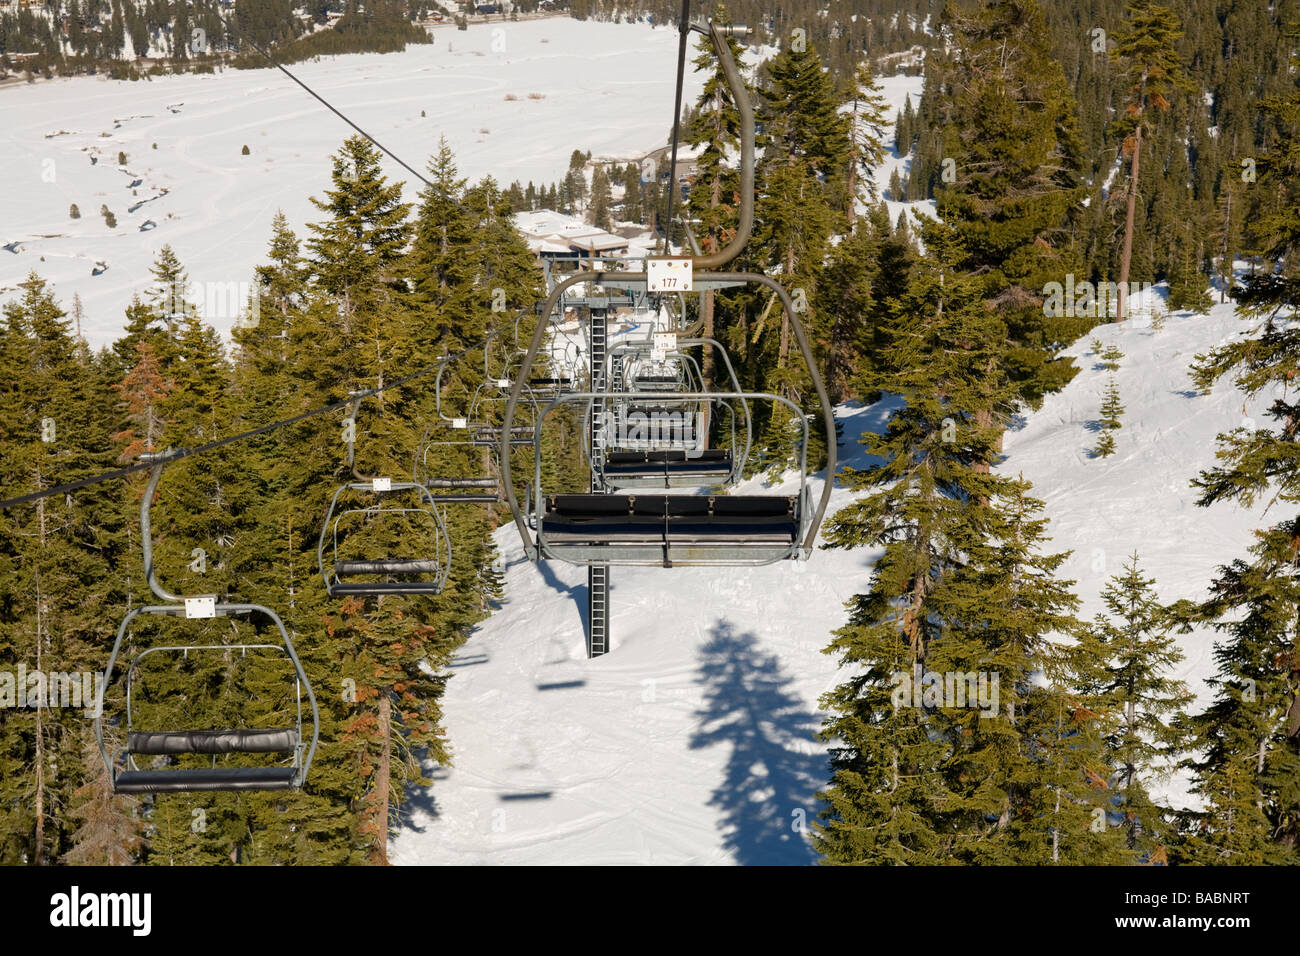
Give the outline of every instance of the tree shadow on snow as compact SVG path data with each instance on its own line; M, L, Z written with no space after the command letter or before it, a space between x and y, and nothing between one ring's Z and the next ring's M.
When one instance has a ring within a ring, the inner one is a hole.
M428 819L429 823L436 822L441 815L435 790L439 782L450 776L450 768L433 762L423 747L413 752L426 777L431 780L431 785L406 785L404 792L404 803L390 810L390 833L409 832L420 834L427 832L427 827L415 823L416 811L422 812Z
M738 863L748 865L806 865L817 859L803 831L810 825L820 805L814 794L830 779L827 755L815 751L812 740L821 722L790 689L792 678L784 673L776 656L763 654L753 634L739 634L729 622L718 621L704 649L698 682L705 685L705 703L699 728L689 742L692 750L730 744L731 750L723 778L709 803L723 811L721 827L727 848L733 852Z

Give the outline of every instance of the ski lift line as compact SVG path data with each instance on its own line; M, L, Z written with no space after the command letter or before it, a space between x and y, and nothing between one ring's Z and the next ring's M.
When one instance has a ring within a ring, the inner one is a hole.
M433 184L419 172L382 144L285 67L274 59L269 52L247 36L241 29L218 12L217 16L229 31L233 33L250 46L273 66L278 69L382 152L405 169L426 186L432 188Z
M174 449L162 453L168 461L209 453L223 446L263 435L280 428L346 408L358 399L380 395L459 361L481 346L485 346L505 328L501 327L490 331L483 341L452 355L445 356L436 364L416 371L379 387L355 392L346 399L195 447ZM152 468L153 460L143 460L134 464L108 472L16 497L0 500L0 511L61 494L66 494L96 484L119 479Z

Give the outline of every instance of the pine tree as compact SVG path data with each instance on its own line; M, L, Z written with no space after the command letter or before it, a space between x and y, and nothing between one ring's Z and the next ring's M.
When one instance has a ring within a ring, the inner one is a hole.
M1101 744L1099 723L1088 707L1087 668L1097 663L1086 641L1065 649L1055 642L1078 633L1082 625L1072 616L1078 603L1067 582L1055 577L1069 553L1045 554L1040 551L1047 538L1042 502L1030 497L1027 481L1007 480L993 502L992 520L965 550L965 561L950 574L949 633L938 643L927 667L939 673L980 674L990 686L988 707L955 708L945 713L951 749L943 764L952 801L942 812L942 829L953 835L953 859L974 864L1108 863L1124 860L1119 835L1093 827L1101 800L1093 782Z
M952 28L961 41L948 74L935 82L955 89L942 124L941 158L957 181L938 183L935 194L939 216L959 231L968 254L962 269L980 277L986 299L1007 325L1009 342L999 361L1019 386L1022 399L1033 405L1068 382L1078 370L1058 352L1090 327L1092 320L1055 314L1042 299L1048 286L1082 270L1071 240L1073 210L1081 198L1082 151L1077 129L1077 104L1050 47L1042 12L1036 0L998 0L971 17L953 17Z
M1105 649L1107 664L1101 695L1113 721L1106 737L1106 750L1112 771L1113 786L1122 814L1126 845L1149 861L1166 849L1170 838L1169 809L1156 803L1150 795L1151 785L1170 773L1185 750L1182 708L1191 697L1184 683L1167 675L1184 657L1171 634L1174 623L1168 610L1157 602L1152 580L1142 575L1135 553L1101 593L1108 614L1098 616L1093 626L1094 637Z
M707 71L702 92L685 130L686 142L696 150L696 180L687 201L687 211L694 222L693 231L705 255L716 252L730 242L737 230L740 185L739 172L728 163L727 156L738 150L740 142L740 116L711 40L702 37L693 64L696 72ZM701 297L702 337L718 339L719 328L730 324L729 315L717 320L719 298L713 290L706 290ZM714 349L702 348L701 366L706 390L714 387L716 374ZM732 37L726 37L729 53L744 76L743 47ZM720 4L713 12L713 21L723 27L731 22L726 11Z
M860 201L867 206L881 199L874 171L884 160L886 106L879 84L872 71L869 61L864 61L855 72L851 99L850 156L848 187L850 196L849 217L851 224L856 217L855 206Z
M624 192L621 205L621 219L633 222L639 222L641 218L641 199L640 168L634 163L629 163L624 172L623 178Z
M766 163L769 157L778 165L805 165L816 180L823 184L826 204L837 214L846 214L848 205L847 172L851 150L849 120L837 110L840 104L831 80L814 45L806 43L801 50L789 46L767 64L770 83L761 90L760 115L766 129L763 146Z
M903 395L904 403L881 434L869 433L862 441L878 464L843 473L851 488L870 492L833 516L827 540L832 547L881 547L884 551L873 568L870 590L850 601L850 620L827 650L856 674L823 698L823 706L834 712L824 724L823 737L832 741L833 780L822 796L829 802L813 841L829 862L933 863L946 859L953 846L942 829L943 808L958 799L944 773L952 725L932 708L893 705L900 678L926 668L951 635L967 592L952 590L966 552L982 543L980 530L995 521L991 498L1006 487L1005 480L978 468L994 456L998 429L980 424L975 411L1010 399L1010 389L987 371L989 352L1001 339L1001 331L979 301L977 286L952 268L962 251L948 226L929 220L924 238L933 260L913 279L912 304L890 329L878 376L866 384Z
M1216 805L1237 808L1230 824L1222 818L1201 820L1199 849L1217 859L1246 862L1277 857L1261 845L1264 831L1289 863L1295 861L1300 842L1300 776L1300 668L1296 664L1300 583L1300 519L1293 515L1257 532L1251 560L1237 559L1223 569L1199 615L1229 637L1216 647L1218 699L1198 725L1197 745L1208 748L1206 758L1195 765L1198 790ZM1226 500L1250 506L1263 496L1293 505L1300 499L1300 474L1294 466L1300 444L1300 404L1290 399L1287 388L1300 366L1300 334L1293 321L1300 315L1300 280L1296 280L1296 250L1300 248L1300 191L1293 173L1300 161L1300 92L1265 103L1285 134L1262 162L1261 185L1276 194L1273 210L1261 216L1257 233L1266 239L1260 250L1277 268L1250 275L1235 293L1238 316L1254 325L1248 336L1197 356L1192 378L1203 391L1229 373L1246 396L1268 392L1273 398L1266 414L1274 426L1252 429L1240 428L1219 437L1218 463L1193 480L1202 507ZM1266 826L1248 806L1253 804L1266 819Z
M1115 131L1123 140L1123 153L1130 161L1127 188L1127 201L1123 248L1120 259L1119 289L1128 290L1135 225L1135 214L1139 185L1140 163L1144 138L1150 136L1154 128L1154 116L1171 108L1171 96L1188 89L1188 82L1175 46L1183 36L1179 19L1174 11L1151 0L1136 0L1127 8L1128 20L1125 30L1117 37L1116 53L1123 65L1123 73L1129 84L1129 99L1122 117L1116 121ZM1126 318L1126 297L1121 290L1117 321Z
M352 308L351 298L381 284L394 293L403 289L391 273L409 238L409 225L405 222L410 206L401 202L401 183L386 183L381 171L378 151L362 137L354 136L345 141L340 151L332 157L332 188L327 189L325 200L312 199L313 204L329 217L324 223L309 225L313 235L307 242L314 281L324 291L343 297L345 313Z
M89 724L69 700L54 700L54 675L94 671L107 628L98 611L119 601L120 594L103 574L104 561L115 562L121 553L111 487L100 484L73 495L45 499L0 516L0 576L7 584L0 616L0 655L50 677L43 689L28 682L25 707L6 699L7 716L0 724L0 809L4 824L0 855L6 862L49 863L69 851L75 823L64 812L85 776ZM4 307L0 335L0 366L5 370L0 417L0 486L26 492L90 476L112 468L112 402L104 380L89 351L74 338L65 313L44 280L34 273L19 285L21 296Z
M1238 559L1220 569L1209 600L1195 609L1192 619L1208 621L1228 638L1214 645L1218 674L1207 682L1217 691L1211 707L1193 719L1194 747L1203 757L1186 761L1194 776L1193 791L1205 798L1205 810L1193 814L1186 853L1198 862L1235 864L1294 863L1298 857L1293 826L1300 800L1295 780L1300 757L1291 729L1297 724L1287 705L1295 700L1295 670L1290 661L1296 629L1295 521L1289 521L1269 530L1251 550L1255 560Z
M903 201L905 195L899 173L899 167L895 166L891 172L888 188L888 198L896 202Z
M1098 443L1093 454L1098 457L1107 457L1115 452L1115 439L1114 434L1121 426L1120 418L1124 411L1116 381L1112 375L1108 382L1100 412L1101 416L1098 425L1100 432Z
M611 210L612 203L609 179L604 170L603 166L597 165L594 170L592 177L590 205L588 211L588 217L592 223L602 229L612 230L614 226Z

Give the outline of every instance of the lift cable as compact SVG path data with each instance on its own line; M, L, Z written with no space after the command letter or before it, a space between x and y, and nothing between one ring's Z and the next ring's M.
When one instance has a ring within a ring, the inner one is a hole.
M176 449L167 456L169 461L191 456L206 454L226 445L258 436L295 423L330 413L349 406L359 398L376 396L436 371L463 358L480 346L486 346L506 325L489 332L484 340L473 347L445 357L436 364L416 371L379 387L356 392L349 398L195 447ZM71 492L92 485L117 479L152 468L153 462L139 462L116 470L9 499L0 500L0 510Z
M672 133L669 178L669 193L664 238L664 254L671 254L671 238L677 192L676 171L683 96L684 76L689 35L691 31L690 14L690 0L683 0L679 24L679 45Z
M425 185L432 188L433 184L419 172L382 144L290 71L282 64L275 60L267 50L247 36L242 29L217 12L218 17L232 34L236 34L240 40L250 46L273 66L278 69L333 113L350 126L382 152L388 156L409 172Z

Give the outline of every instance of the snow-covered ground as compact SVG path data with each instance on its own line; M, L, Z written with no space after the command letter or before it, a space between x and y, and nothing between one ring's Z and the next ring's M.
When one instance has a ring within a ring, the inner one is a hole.
M224 334L238 317L254 266L264 260L273 214L281 208L301 237L306 223L321 219L309 197L322 197L330 181L328 158L353 131L284 75L270 69L168 77L136 82L80 77L0 89L4 120L0 141L0 303L33 270L52 282L66 309L77 292L87 312L82 329L93 346L105 345L119 335L126 305L150 286L149 268L162 244L171 244L187 267L206 319ZM293 65L290 70L407 162L421 170L445 135L461 171L473 181L489 173L500 182L549 183L562 178L575 148L601 155L636 156L663 145L672 121L677 34L669 29L554 19L436 31L435 44L388 55L352 55ZM407 181L405 199L416 202L419 183L386 157L383 165L391 179ZM687 73L685 95L693 100L701 89L702 74ZM118 223L110 230L99 211L106 204ZM68 217L75 202L82 218Z
M888 207L891 224L897 222L900 212L908 211L910 224L918 224L917 214L935 217L936 205L934 201L902 202L888 194L888 186L893 173L896 169L904 183L910 172L914 157L914 149L902 154L896 139L892 134L884 161L875 171L875 182ZM924 76L898 75L879 77L882 96L888 106L886 117L891 124L909 98L914 111L918 108L924 87Z
M589 662L584 645L585 573L580 567L525 561L513 524L497 532L506 565L507 600L464 645L444 702L456 765L437 769L435 787L417 797L391 851L398 863L804 863L814 859L797 826L817 813L816 793L828 776L824 746L813 739L822 721L818 697L841 680L834 660L820 652L847 618L843 602L866 586L875 551L817 551L809 561L752 569L613 569L612 653ZM1061 574L1076 579L1085 618L1101 611L1100 590L1135 548L1162 601L1204 597L1216 566L1244 553L1266 516L1227 504L1197 509L1187 481L1214 461L1215 435L1243 423L1242 398L1226 381L1204 396L1196 394L1187 372L1193 356L1244 331L1228 304L1203 317L1175 312L1158 331L1143 322L1098 327L1096 338L1126 353L1116 377L1127 409L1112 458L1090 457L1106 373L1085 338L1070 350L1082 369L1072 383L1007 433L1005 471L1031 479L1052 520L1050 548L1075 552ZM881 427L894 405L842 407L845 464L864 464L857 434ZM1198 693L1213 670L1211 633L1203 630L1177 638L1188 656L1179 673ZM1262 425L1265 397L1244 407ZM852 499L847 489L836 489L831 512ZM1181 803L1184 784L1172 779L1169 794Z

